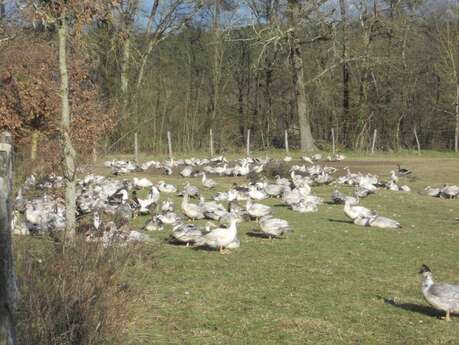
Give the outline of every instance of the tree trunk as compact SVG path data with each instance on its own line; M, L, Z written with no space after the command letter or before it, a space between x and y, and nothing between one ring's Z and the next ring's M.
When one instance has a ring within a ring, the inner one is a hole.
M0 0L0 23L1 23L6 14L5 5L4 0Z
M73 147L70 134L70 116L69 93L68 69L66 57L67 22L65 16L58 27L59 49L59 65L61 81L61 101L62 105L61 114L61 134L60 132L61 147L63 152L64 164L65 193L66 213L66 231L70 238L75 236L76 212L75 175L76 171L75 166L75 161L76 153Z
M130 37L126 37L122 47L122 56L120 66L121 70L120 75L121 88L122 106L122 113L121 115L123 118L127 118L128 98L128 93L129 79L128 72L130 56Z
M348 118L350 101L349 100L349 65L346 61L348 60L348 56L347 41L348 37L347 32L348 28L347 19L346 5L345 0L339 0L341 20L342 20L342 55L341 57L343 61L342 68L342 92L343 120L347 122L350 120Z
M457 83L456 86L456 98L455 117L456 121L455 132L455 144L454 142L455 148L455 152L459 152L459 83Z
M292 72L294 94L298 115L300 134L300 147L303 152L313 151L315 147L310 124L310 109L305 89L304 78L304 70L300 43L296 36L297 24L300 13L300 5L298 0L289 0L289 20L290 28L288 31L288 38L290 46L290 50L289 55Z
M16 345L15 322L14 315L19 298L16 281L12 251L11 236L11 214L12 208L11 201L12 183L13 179L12 168L12 142L10 133L5 132L0 135L0 266L0 345Z

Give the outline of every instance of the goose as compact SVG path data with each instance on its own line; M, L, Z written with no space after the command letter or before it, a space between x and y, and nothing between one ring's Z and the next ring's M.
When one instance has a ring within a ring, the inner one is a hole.
M181 222L181 219L176 213L172 212L166 212L166 213L158 215L157 218L160 221L164 224L171 225L175 225Z
M161 211L164 212L173 212L174 210L174 205L173 201L172 201L168 199L167 201L163 201L161 207Z
M372 227L382 228L387 229L397 229L402 227L399 222L389 218L377 215L377 216L370 217L369 225Z
M322 160L322 155L318 153L313 155L312 154L311 158L313 161L317 161Z
M344 204L346 200L348 197L338 190L336 189L332 192L331 196L331 200L333 204Z
M265 216L260 218L259 224L261 231L271 239L274 237L279 237L286 233L291 231L291 230L287 221L282 219L277 218L273 218L270 216Z
M255 200L263 200L269 197L266 193L262 190L257 189L255 186L251 186L249 187L249 191L248 193L249 197Z
M220 176L224 175L227 170L227 165L226 163L222 166L217 166L215 169L215 173L219 175Z
M273 212L272 211L271 207L262 204L256 203L252 203L252 200L249 198L246 203L246 208L247 212L251 217L256 219L265 216L269 215Z
M169 237L169 242L186 244L187 248L191 244L197 243L195 242L200 239L203 234L201 230L194 224L179 224L173 228L172 232Z
M289 206L293 211L301 213L309 213L316 212L318 211L318 207L317 204L311 202L307 202L303 200L300 201L300 202L289 205Z
M455 185L450 186L448 185L444 185L440 192L440 197L448 199L453 199L458 197L459 195L459 187Z
M202 219L205 217L204 213L204 209L198 205L194 204L190 204L188 201L188 194L185 193L183 198L182 201L181 208L183 213L189 218L194 220L198 219Z
M375 215L375 212L368 209L362 206L354 205L353 206L352 201L348 200L346 200L344 206L344 212L349 218L353 220L357 218L364 218L371 217Z
M142 228L142 230L149 231L159 231L163 230L163 222L156 216L149 219L147 219L147 220Z
M390 178L393 183L397 183L399 179L394 170L391 170L390 173L391 174Z
M200 204L198 205L204 209L204 214L206 218L218 221L228 213L225 208L221 205L216 203L217 202L206 202L203 196L201 196Z
M188 165L188 166L185 167L180 173L181 176L184 177L190 177L192 175L193 171L193 167Z
M445 318L446 321L450 321L450 313L459 313L459 286L450 284L434 282L432 273L429 267L423 264L419 272L422 276L421 290L424 297L431 306L446 313Z
M134 176L132 184L134 188L139 189L145 188L149 188L153 186L153 183L149 180L146 178L142 178L140 179Z
M184 186L184 188L181 193L178 194L182 196L188 194L189 197L191 198L195 198L199 196L200 196L200 192L198 188L196 186L192 185L188 182L186 182Z
M114 205L118 205L124 203L125 203L128 201L129 197L127 190L125 188L121 188L108 198L108 200L109 204Z
M427 186L427 187L424 188L424 190L428 196L437 197L439 197L441 193L441 188L439 188Z
M374 227L386 229L396 229L401 228L401 227L400 223L392 219L386 217L375 215L367 217L358 217L353 220L354 224L364 226Z
M137 211L139 214L144 215L149 214L150 210L148 209L158 201L158 200L154 195L154 193L150 193L147 199L142 199L137 197L137 195L136 191L133 191L133 201L134 207Z
M167 183L163 181L159 181L158 188L160 192L169 193L175 193L177 192L177 188L174 185L170 184Z
M218 228L214 229L198 238L195 243L198 246L206 246L215 249L219 249L220 253L222 254L226 253L222 249L226 248L236 239L237 235L236 217L232 216L230 218L230 223L228 228Z
M399 176L404 176L408 175L412 173L410 170L403 168L401 168L400 164L397 164L398 168L398 172Z
M267 184L264 186L264 190L268 196L273 197L277 197L281 196L281 195L286 188L284 185L274 184Z
M314 164L313 160L310 158L306 156L302 156L301 159L306 162L310 164Z
M206 174L204 173L202 173L202 178L201 183L202 181L203 186L209 189L210 189L214 188L217 184L214 180L207 178Z

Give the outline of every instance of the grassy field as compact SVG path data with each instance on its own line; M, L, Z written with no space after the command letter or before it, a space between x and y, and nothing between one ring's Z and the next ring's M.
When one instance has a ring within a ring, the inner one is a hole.
M406 153L399 155L378 155L370 157L351 156L339 166L350 166L352 171L372 172L386 178L397 162L413 170L417 180L405 182L414 189L410 194L382 190L361 201L362 205L376 210L381 214L398 220L403 226L400 232L361 227L348 222L341 205L322 205L316 214L300 214L289 210L277 200L262 202L273 206L274 215L288 220L295 231L287 238L272 241L248 236L247 232L256 227L255 223L242 223L238 231L242 246L229 255L166 244L170 229L150 234L159 243L151 247L157 252L155 263L146 264L141 275L133 274L127 278L131 284L144 290L147 296L137 304L127 306L135 316L130 326L132 338L128 343L159 344L434 344L459 344L459 316L449 323L437 319L439 313L429 307L421 296L418 269L424 263L432 267L434 278L459 284L459 201L437 199L419 194L426 185L459 184L459 157L450 154L426 153L421 157ZM313 193L330 200L331 186L313 187ZM139 174L155 180L162 179L181 186L185 179ZM236 179L217 178L218 190L227 190ZM146 218L137 218L133 224L139 228ZM194 185L201 186L199 179L189 179ZM352 193L350 187L341 187L342 192Z

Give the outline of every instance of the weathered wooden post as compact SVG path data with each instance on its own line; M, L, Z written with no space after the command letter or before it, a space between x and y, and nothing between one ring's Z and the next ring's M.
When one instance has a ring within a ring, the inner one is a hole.
M418 138L416 126L414 128L414 134L417 146L417 150L419 155L421 154L421 150L420 143Z
M371 154L374 154L375 145L377 136L377 129L375 129L374 132L373 137L371 150Z
M172 160L173 158L172 146L171 137L170 131L167 131L168 148L169 154L169 159Z
M214 130L210 129L210 156L213 157L214 155L213 137L213 131Z
M135 132L134 137L134 148L135 162L138 163L139 163L139 158L138 141L138 136L137 132Z
M12 212L11 198L13 174L12 165L12 139L11 134L7 132L0 133L0 345L16 345L15 322L14 315L19 297L17 286L12 253L11 236L11 210Z
M285 146L287 157L289 154L289 147L288 136L288 132L289 131L285 130Z
M247 156L250 157L250 149L251 133L251 129L248 129L247 132Z
M335 135L334 128L331 128L332 142L332 153L334 157L336 153L335 142Z

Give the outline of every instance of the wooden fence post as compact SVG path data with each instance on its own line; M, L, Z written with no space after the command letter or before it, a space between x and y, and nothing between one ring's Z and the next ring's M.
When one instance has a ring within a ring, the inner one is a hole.
M417 146L417 150L419 155L421 154L421 150L420 143L418 138L416 126L414 128L414 134Z
M213 157L214 155L213 137L213 131L214 130L210 129L210 156Z
M173 158L172 146L171 137L170 131L167 131L168 148L169 155L169 159L172 160Z
M374 131L372 143L371 154L374 154L375 145L377 136L377 129L374 130Z
M247 130L247 134L246 151L247 157L250 157L250 129Z
M332 142L332 153L334 157L336 153L335 142L335 135L334 128L331 128Z
M288 136L288 132L289 131L285 130L285 146L287 157L289 154L289 147Z
M92 155L93 157L93 163L95 164L97 161L97 151L96 144L94 143Z
M138 135L136 131L134 134L134 148L135 162L138 163L139 163L139 157L138 140Z
M3 132L0 136L0 266L0 345L16 345L15 322L14 315L19 298L19 294L17 289L11 242L11 210L12 212L11 198L13 174L12 157L12 139L11 134L7 132Z

